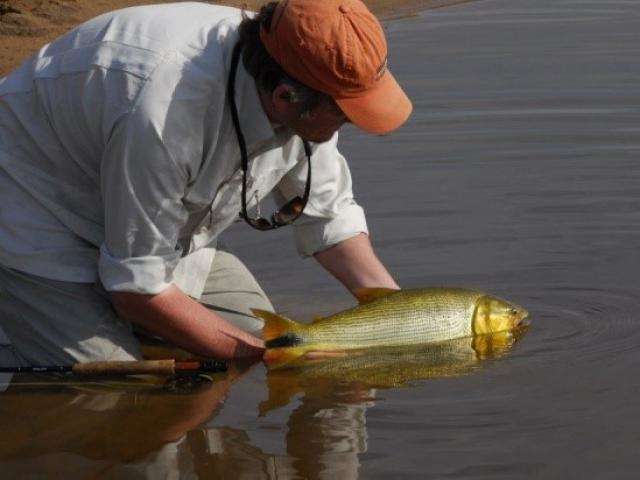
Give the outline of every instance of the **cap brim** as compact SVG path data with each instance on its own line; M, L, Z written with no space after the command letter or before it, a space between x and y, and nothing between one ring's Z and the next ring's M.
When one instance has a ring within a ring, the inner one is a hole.
M357 96L348 98L335 98L336 102L352 123L369 133L378 134L386 134L400 127L408 118L412 111L412 103L389 71L387 70L380 80L370 89Z

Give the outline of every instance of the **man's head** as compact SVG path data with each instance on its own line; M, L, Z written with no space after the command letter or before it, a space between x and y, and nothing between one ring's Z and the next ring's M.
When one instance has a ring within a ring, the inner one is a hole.
M246 68L256 80L265 110L271 119L288 126L305 139L318 142L328 140L343 123L350 121L366 131L379 134L387 133L399 127L408 118L412 105L387 69L387 49L382 27L360 0L285 0L267 4L254 18L245 20L240 26L240 39L244 42L243 61Z

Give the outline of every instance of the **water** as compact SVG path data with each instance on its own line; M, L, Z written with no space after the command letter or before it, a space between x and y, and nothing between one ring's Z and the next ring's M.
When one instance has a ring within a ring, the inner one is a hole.
M379 253L402 286L451 285L480 288L520 303L531 311L532 325L526 335L502 356L449 371L421 372L407 387L378 381L377 388L347 375L309 379L266 375L263 365L233 369L229 375L190 393L170 392L158 385L115 384L11 385L0 401L3 435L0 441L0 470L5 478L55 472L67 477L162 477L170 473L186 478L616 478L636 478L638 469L640 368L640 282L638 278L640 231L640 169L638 165L640 117L640 5L637 1L537 0L485 0L427 12L388 23L391 68L414 99L415 113L405 128L390 137L372 138L347 128L340 147L350 160L358 199L367 209L372 236ZM311 261L299 261L286 231L257 234L240 225L226 239L253 270L280 310L299 320L352 305L349 296Z

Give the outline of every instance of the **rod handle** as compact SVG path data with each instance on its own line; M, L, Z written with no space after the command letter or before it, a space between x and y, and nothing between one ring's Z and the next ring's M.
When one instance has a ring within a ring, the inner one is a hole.
M175 372L175 362L172 358L171 360L155 360L133 361L114 361L94 362L78 363L73 366L72 373L80 375L134 375L138 374L159 375L173 375Z

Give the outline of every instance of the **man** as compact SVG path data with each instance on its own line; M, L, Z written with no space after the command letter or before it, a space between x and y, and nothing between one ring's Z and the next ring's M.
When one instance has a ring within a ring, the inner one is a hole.
M254 18L244 18L238 9L193 3L137 7L109 13L88 22L40 50L38 54L0 82L0 324L13 344L8 361L18 364L67 363L76 361L133 359L142 356L131 323L192 353L212 357L229 358L261 355L260 322L251 315L250 308L273 308L247 269L230 253L215 250L217 236L241 215L250 225L261 230L292 223L301 255L312 256L350 290L367 286L399 288L372 250L362 209L354 202L347 164L336 148L338 129L347 121L378 135L399 127L411 113L411 103L387 70L385 34L375 18L359 0L291 0L267 5ZM262 198L272 190L282 209L269 221L252 213Z

